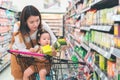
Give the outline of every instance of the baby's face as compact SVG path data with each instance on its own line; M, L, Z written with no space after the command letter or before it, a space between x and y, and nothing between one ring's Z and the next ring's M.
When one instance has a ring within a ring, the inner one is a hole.
M50 37L49 33L43 33L40 38L39 43L42 45L40 46L50 45Z

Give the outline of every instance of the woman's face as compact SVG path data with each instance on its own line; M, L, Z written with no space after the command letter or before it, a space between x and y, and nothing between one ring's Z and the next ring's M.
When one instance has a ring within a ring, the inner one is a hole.
M30 28L30 32L35 32L37 30L40 23L40 19L39 16L31 16L27 19L27 23L29 30Z

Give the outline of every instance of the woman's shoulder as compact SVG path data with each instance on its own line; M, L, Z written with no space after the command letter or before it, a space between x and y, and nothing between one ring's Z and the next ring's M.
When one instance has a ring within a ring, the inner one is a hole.
M14 24L13 33L17 33L20 27L20 21L19 21Z
M20 27L20 21L18 21L14 24L16 27Z

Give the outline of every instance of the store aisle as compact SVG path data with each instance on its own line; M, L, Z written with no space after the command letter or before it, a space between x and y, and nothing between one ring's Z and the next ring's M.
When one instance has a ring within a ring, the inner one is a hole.
M11 74L10 66L9 66L1 72L0 73L0 80L13 80L13 78Z

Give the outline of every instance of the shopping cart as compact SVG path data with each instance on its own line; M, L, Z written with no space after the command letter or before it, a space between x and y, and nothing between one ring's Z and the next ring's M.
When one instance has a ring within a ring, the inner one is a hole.
M58 39L56 43L53 45L57 51L59 55L51 57L47 55L43 54L34 53L30 52L26 52L15 50L8 50L8 52L12 53L14 55L14 53L16 53L19 55L15 55L17 57L17 61L21 66L23 73L24 71L28 66L32 65L36 66L33 68L37 69L36 65L34 64L35 62L34 63L34 58L28 57L20 56L20 54L34 56L46 57L44 58L48 59L49 62L45 63L45 64L47 68L49 64L50 68L50 71L48 75L46 76L46 80L77 80L75 79L68 79L72 76L68 76L67 78L67 73L65 73L66 70L69 74L71 71L72 70L76 70L76 65L80 64L85 65L87 65L83 62L80 62L75 60L63 59L61 59L62 51L65 51L67 49L66 46L67 43L66 43L65 39ZM32 80L40 80L39 77L38 73L36 73L29 79ZM77 76L75 75L77 74L73 75L73 77ZM23 63L24 61L24 65Z
M49 62L44 64L46 64L46 68L49 64L51 67L51 69L49 74L47 74L46 79L47 80L71 80L67 77L66 79L65 76L64 72L65 68L68 72L71 70L77 68L72 64L80 64L85 65L85 63L83 62L73 62L72 60L60 59L60 57L58 56L52 57L42 54L33 53L29 52L25 52L16 50L8 50L9 53L11 53L17 57L17 61L19 65L20 64L23 72L28 66L33 65L35 66L35 69L37 69L36 65L34 64L35 62L34 63L34 58L21 56L19 54L21 54L35 56L45 57L45 58L49 59ZM40 80L39 77L38 73L34 73L36 74L32 75L32 77L30 77L30 80ZM16 53L19 55L17 55L13 54ZM23 58L21 59L18 58ZM24 60L24 65L23 63ZM62 65L67 65L65 66ZM74 78L73 80L75 80Z
M50 56L42 54L35 53L29 52L20 51L16 50L8 50L8 52L17 57L17 63L20 64L22 72L24 72L24 71L28 66L33 65L34 65L34 67L36 71L37 69L36 64L34 64L35 62L34 58L33 57L29 57L21 56L22 55L26 55L35 56L44 57L49 61L45 63L46 67L51 66L52 58ZM31 78L30 76L30 80L40 80L38 76L39 76L36 72L34 75L33 74ZM45 80L52 80L52 76L50 75L52 75L51 70L49 74L48 73L46 78L48 78ZM17 55L16 56L16 54L17 54Z

